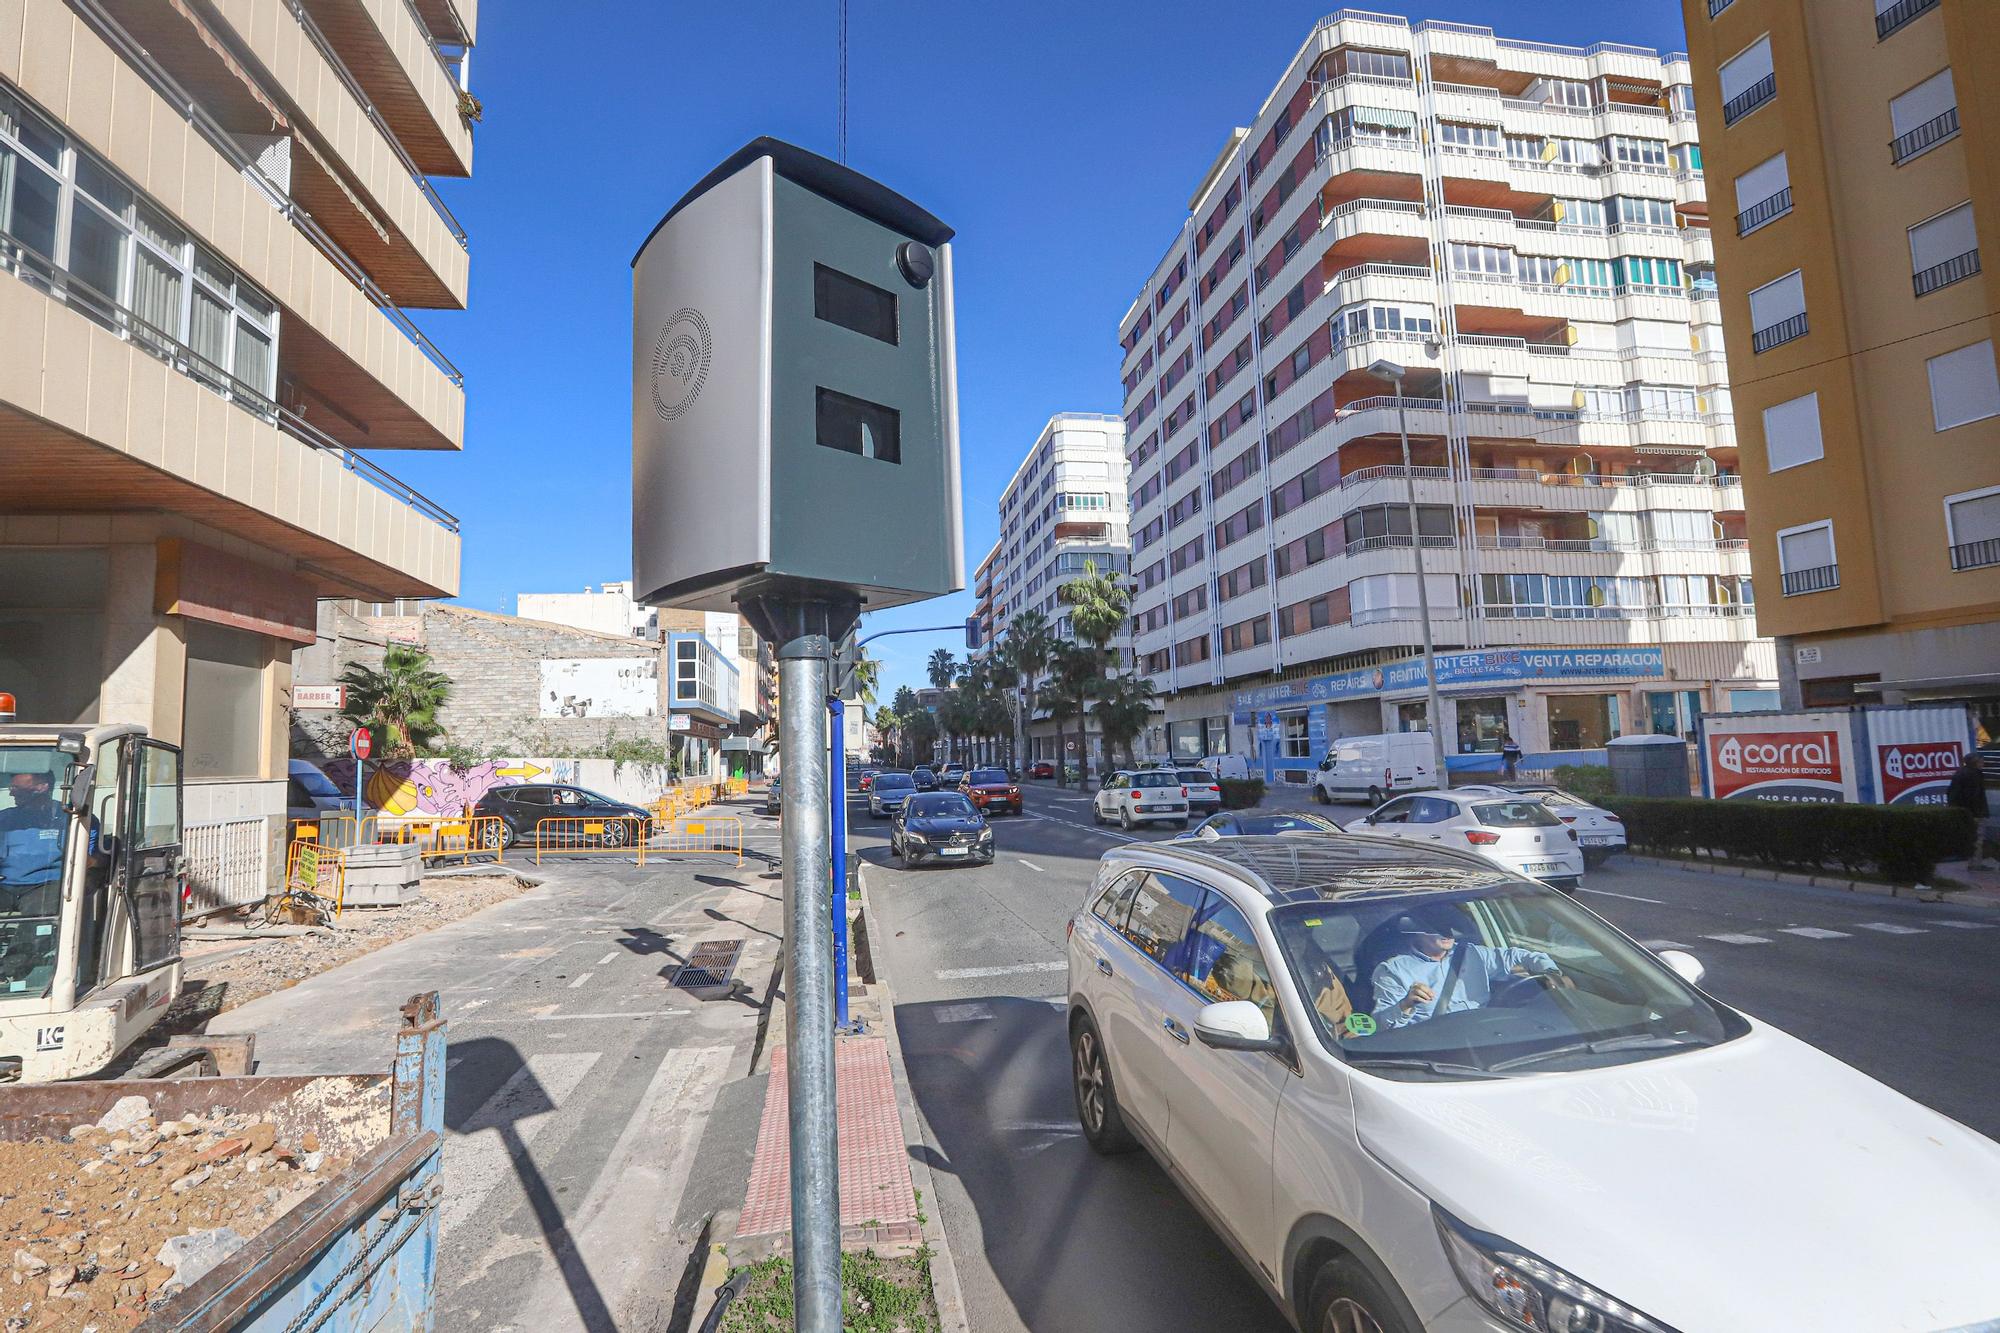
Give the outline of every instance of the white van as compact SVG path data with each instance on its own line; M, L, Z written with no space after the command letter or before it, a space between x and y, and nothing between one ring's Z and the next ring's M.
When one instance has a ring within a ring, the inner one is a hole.
M1248 778L1249 774L1248 762L1243 756L1235 754L1210 755L1199 761L1201 767L1205 768L1218 780L1240 780Z
M1433 773L1434 757L1431 737L1428 732L1408 732L1375 735L1347 736L1334 741L1312 782L1315 800L1324 805L1335 800L1364 800L1376 806L1394 793L1435 789L1440 785Z

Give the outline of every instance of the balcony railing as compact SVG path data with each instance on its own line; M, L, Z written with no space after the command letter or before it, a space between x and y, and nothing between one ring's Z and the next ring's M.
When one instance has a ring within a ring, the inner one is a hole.
M1735 0L1708 0L1708 14L1713 19L1733 4Z
M1975 249L1915 273L1913 279L1915 295L1921 297L1981 272L1980 251Z
M1782 576L1783 593L1787 596L1798 595L1833 589L1839 587L1839 572L1837 563L1798 570L1784 572Z
M1954 105L1939 115L1892 140L1889 145L1893 163L1898 165L1924 153L1958 134L1961 128L1958 107Z
M1725 125L1732 125L1740 119L1775 97L1776 87L1775 73L1767 75L1724 104L1723 113Z
M244 381L79 277L54 265L4 231L0 231L0 270L11 272L30 286L69 307L259 419L311 447L336 456L344 468L454 533L459 532L459 521L454 515Z
M1803 312L1776 324L1753 331L1752 345L1754 353L1762 353L1790 341L1803 336L1808 332L1807 316Z
M1746 235L1790 212L1793 205L1793 196L1791 187L1787 186L1774 194L1738 213L1736 221L1739 235Z
M1899 0L1876 15L1878 41L1886 38L1921 15L1936 7L1939 0Z
M1957 544L1950 548L1951 567L1955 570L1962 570L2000 565L2000 537Z

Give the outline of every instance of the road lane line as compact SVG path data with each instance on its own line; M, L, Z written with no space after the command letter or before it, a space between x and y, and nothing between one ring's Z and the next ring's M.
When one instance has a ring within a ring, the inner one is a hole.
M1586 887L1579 887L1579 892L1611 897L1629 901L1635 901L1655 905L1666 905L1664 901L1640 896Z
M1928 923L1934 926L1967 930L1984 930L1996 928L1993 923L1987 923L1956 920L1938 920Z
M1780 932L1815 940L1821 940L1851 938L1851 933L1821 928L1807 927L1777 928Z
M1678 941L1667 939L1655 939L1641 942L1643 946L1656 952L1668 949L1674 949L1688 952L1693 947Z
M1765 945L1771 943L1768 939L1754 935L1735 933L1704 934L1703 938L1728 943L1740 945Z
M598 966L603 966L613 961L617 958L619 951L613 950L602 957L599 961Z
M592 972L586 972L579 975L569 983L569 989L576 989L581 987L595 974Z
M1017 974L1056 972L1065 972L1068 966L1066 961L1026 963L999 966L988 966L940 970L933 975L940 981L986 978Z
M1017 858L1020 864L1037 873L1046 873L1043 868L1033 863L1021 858Z
M525 1154L565 1101L601 1057L600 1052L534 1054L474 1112L457 1135L447 1138L447 1165L452 1185L441 1206L441 1231L448 1233L475 1212L511 1173L516 1154Z
M1922 929L1882 922L1856 923L1858 929L1868 930L1891 935L1912 935L1926 932Z
M1047 822L1056 822L1119 841L1132 842L1143 841L1137 837L1112 830L1058 817L1030 813L1026 817Z

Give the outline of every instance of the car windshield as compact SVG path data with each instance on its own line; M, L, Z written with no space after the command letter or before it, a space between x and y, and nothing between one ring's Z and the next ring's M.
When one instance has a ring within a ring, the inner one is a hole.
M968 779L973 785L1006 785L1009 780L1006 773L999 769L986 768L972 771Z
M977 817L977 810L965 796L956 793L919 794L910 798L904 807L909 817Z
M1483 802L1472 806L1472 812L1481 824L1491 827L1508 828L1523 828L1557 826L1562 822L1538 801L1530 798L1521 798L1503 801Z
M874 789L878 791L890 789L909 788L914 786L914 781L911 775L900 773L883 773L876 776L873 785Z
M53 980L59 936L57 924L62 902L62 872L70 819L60 803L72 777L73 757L52 747L11 747L0 750L0 999L46 994Z
M1202 785L1214 785L1215 779L1206 770L1196 769L1178 770L1177 776L1180 782L1184 783Z
M1731 1040L1749 1029L1740 1016L1704 997L1649 953L1563 894L1498 872L1424 868L1422 882L1440 882L1436 892L1374 891L1276 909L1271 922L1323 1045L1356 1066L1391 1077L1474 1078L1622 1064Z
M1181 786L1181 779L1175 772L1139 772L1133 775L1131 785L1137 788L1160 788Z
M930 778L935 776L932 770L927 768L919 768L914 770L912 776L915 777Z
M330 797L337 800L343 798L343 794L319 769L307 767L292 771L289 777L299 784L302 790L314 797Z

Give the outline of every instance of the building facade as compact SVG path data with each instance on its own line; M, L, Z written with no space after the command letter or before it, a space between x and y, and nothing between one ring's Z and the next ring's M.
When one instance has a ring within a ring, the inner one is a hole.
M465 306L468 240L427 179L470 174L475 103L463 82L477 21L476 3L373 4L362 0L224 0L198 5L112 0L0 0L0 599L0 686L20 696L24 719L133 722L185 748L187 820L282 835L293 649L314 643L318 599L390 600L455 594L461 549L456 518L384 472L377 450L460 450L465 404L460 374L405 311Z
M1684 0L1698 105L1721 217L1716 246L1742 434L1743 476L1763 627L1774 636L1788 706L1944 700L1973 703L1989 733L2000 734L2000 380L1994 357L1995 279L1983 275L1981 233L2000 222L2000 92L2000 35L1992 6L1975 0Z
M1776 668L1757 622L1688 61L1610 42L1584 49L1501 39L1485 28L1342 11L1318 24L1248 128L1233 133L1190 199L1185 224L1120 324L1138 661L1168 701L1158 746L1181 758L1236 752L1277 780L1304 781L1335 737L1426 726L1418 561L1439 652L1444 735L1456 767L1496 767L1503 736L1521 744L1530 770L1602 760L1604 742L1629 731L1686 732L1699 712L1773 704ZM1398 429L1406 422L1412 467L1405 468Z
M1060 412L1048 421L1003 492L998 505L1000 537L975 576L975 609L989 646L1005 635L1014 619L1027 610L1039 612L1059 637L1074 642L1077 636L1057 589L1093 565L1102 573L1125 579L1130 571L1127 470L1124 421L1113 415ZM1057 757L1057 726L1042 709L1028 723L1028 760ZM1095 722L1085 718L1080 750L1088 754L1093 769L1102 765L1102 745ZM1130 667L1132 638L1128 628L1109 645L1122 665ZM1063 728L1074 741L1079 724L1072 719Z
M627 580L610 582L574 593L524 593L517 595L517 616L548 621L609 634L625 634L639 638L657 640L659 636L658 609L639 604L634 599L632 582Z

